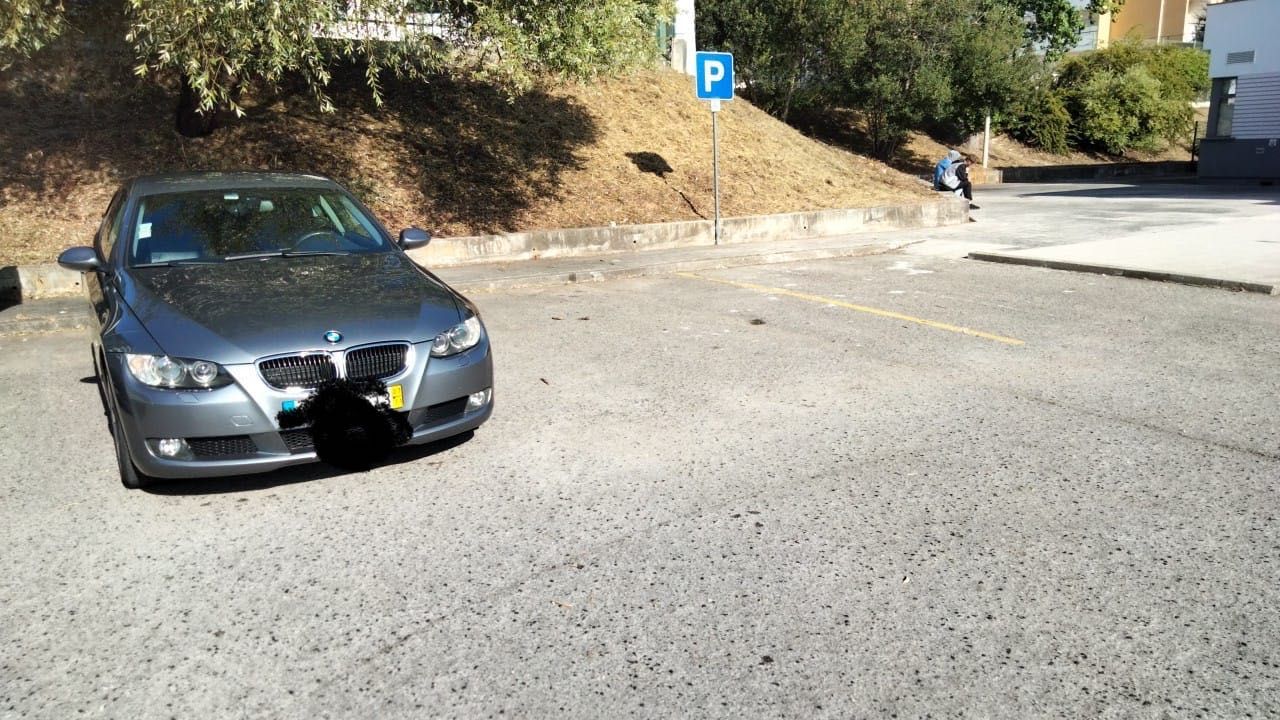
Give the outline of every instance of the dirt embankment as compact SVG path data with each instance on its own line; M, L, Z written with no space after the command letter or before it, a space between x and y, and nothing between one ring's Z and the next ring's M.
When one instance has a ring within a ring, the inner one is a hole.
M77 32L0 77L0 265L49 262L65 247L88 243L115 188L128 176L173 170L266 169L322 173L340 180L369 203L391 231L414 224L446 236L510 231L693 219L712 215L711 128L707 106L694 99L689 77L661 70L589 84L545 87L512 100L486 85L442 79L428 84L398 84L387 78L385 105L374 107L356 69L337 72L332 90L337 112L321 114L306 94L293 89L244 99L247 116L230 119L209 138L186 139L173 132L173 89L132 76L128 51ZM886 165L814 140L739 99L726 105L720 117L722 213L729 216L896 203L930 196L917 180Z

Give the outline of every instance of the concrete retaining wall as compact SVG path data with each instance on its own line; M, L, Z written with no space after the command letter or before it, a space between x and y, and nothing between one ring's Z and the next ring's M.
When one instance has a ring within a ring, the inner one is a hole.
M1159 162L1145 162L1044 166L1014 167L1001 168L1001 181L1005 183L1028 183L1065 182L1134 177L1157 177L1194 176L1196 172L1196 163L1192 161L1161 161Z
M25 266L7 266L0 269L0 300L29 299L68 296L80 294L82 289L82 273L65 270L55 263L48 263Z
M428 246L409 253L420 264L433 267L489 262L503 262L614 253L642 250L714 245L713 224L709 221L682 222L554 230L483 236L434 239ZM787 238L796 239L838 236L864 232L950 225L967 221L967 204L959 199L941 198L903 205L729 218L723 219L721 244L739 244ZM82 276L53 264L0 267L0 298L11 300L69 296L82 292Z
M481 236L436 239L427 247L410 252L415 261L428 266L443 266L488 262L503 262L694 246L711 246L715 241L712 221L687 221L669 223L570 229ZM839 236L871 231L941 226L966 222L968 205L960 199L939 198L911 204L871 208L829 210L723 219L721 245L751 243L785 238L794 239Z
M975 185L998 184L1003 183L1003 173L1001 169L990 167L985 167L979 166L972 166L969 171L971 182Z

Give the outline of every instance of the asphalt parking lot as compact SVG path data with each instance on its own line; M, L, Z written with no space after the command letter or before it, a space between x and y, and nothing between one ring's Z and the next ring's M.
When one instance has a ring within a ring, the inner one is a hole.
M731 717L1273 717L1280 713L1280 425L1276 424L1280 305L1271 297L919 255L898 254L475 296L495 342L498 404L493 420L465 442L404 453L369 474L339 475L317 468L127 492L119 486L83 335L68 332L0 340L0 717Z
M1180 181L1127 182L1126 181L1028 184L1018 183L977 187L975 198L982 206L974 215L982 225L980 229L995 241L1020 247L1035 247L1087 240L1101 240L1146 233L1183 230L1210 233L1227 230L1233 225L1263 218L1275 218L1280 200L1280 189L1273 186L1199 183Z

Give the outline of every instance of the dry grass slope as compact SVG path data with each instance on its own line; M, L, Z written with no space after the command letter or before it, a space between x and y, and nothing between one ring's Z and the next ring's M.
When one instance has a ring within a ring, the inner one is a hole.
M416 224L447 235L693 219L712 214L710 117L683 75L658 71L586 85L547 87L512 100L483 85L442 80L426 85L388 84L386 105L374 108L354 68L335 77L337 113L319 114L306 96L290 91L244 99L249 115L229 121L209 139L184 139L172 131L173 93L130 76L128 54L103 52L104 43L74 32L31 62L0 75L0 258L0 265L50 262L62 247L87 243L114 189L126 177L162 171L196 169L272 169L317 172L337 178L366 200L390 229ZM931 195L919 182L884 165L813 140L740 100L721 112L722 210L729 216L897 203Z
M1060 154L1050 153L1004 135L997 135L992 139L989 161L991 167L1047 166L1176 160L1190 160L1190 137L1159 152L1131 151L1122 156L1076 151ZM813 137L856 151L869 151L870 143L866 133L865 122L859 113L845 108L796 116L793 121ZM923 132L909 132L906 141L889 162L892 167L915 176L929 176L935 164L956 144L948 144ZM971 145L961 145L966 151L981 157L981 144L979 138ZM1199 110L1196 117L1202 129L1207 119L1207 110Z

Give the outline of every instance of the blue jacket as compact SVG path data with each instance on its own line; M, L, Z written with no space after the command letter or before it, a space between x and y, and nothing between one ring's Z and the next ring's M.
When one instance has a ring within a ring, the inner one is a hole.
M948 157L944 157L935 167L933 177L933 184L935 188L941 187L942 177L953 162Z

